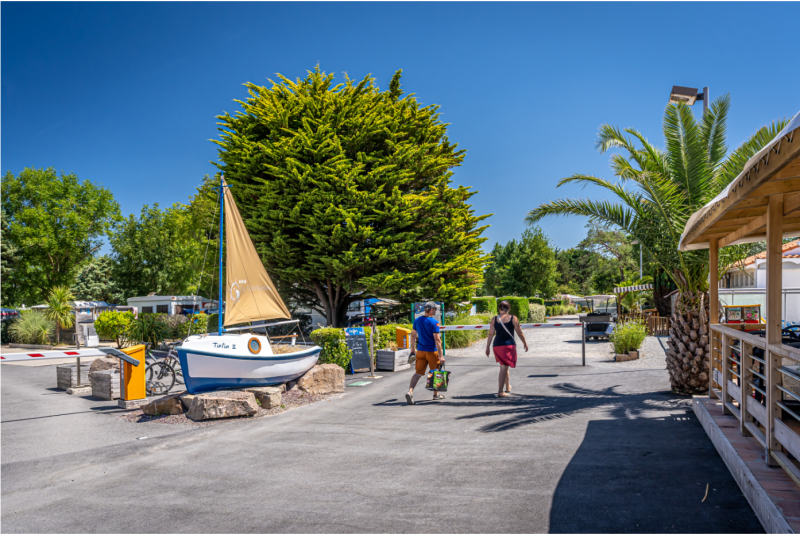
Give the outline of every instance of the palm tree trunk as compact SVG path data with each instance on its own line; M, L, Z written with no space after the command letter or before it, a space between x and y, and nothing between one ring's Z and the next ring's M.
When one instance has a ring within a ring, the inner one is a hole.
M667 368L669 372L672 388L675 392L698 394L707 392L709 384L709 367L708 356L709 352L708 293L700 291L690 291L686 290L678 294L672 314L667 354Z
M56 332L57 338L56 345L60 344L60 326L57 321L56 324Z

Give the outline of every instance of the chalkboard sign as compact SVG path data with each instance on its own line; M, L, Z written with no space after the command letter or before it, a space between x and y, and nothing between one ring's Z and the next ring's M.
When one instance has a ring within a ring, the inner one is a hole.
M354 328L345 328L345 337L346 343L352 354L350 365L353 372L366 371L370 371L370 356L368 343L363 327L358 327Z

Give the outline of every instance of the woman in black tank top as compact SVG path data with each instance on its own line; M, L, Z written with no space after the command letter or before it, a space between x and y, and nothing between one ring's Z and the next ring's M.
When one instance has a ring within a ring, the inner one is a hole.
M501 366L498 382L499 386L497 397L508 397L511 389L510 382L510 368L515 367L517 358L516 347L514 336L515 331L523 342L525 351L528 351L527 343L520 327L518 319L512 315L509 315L510 305L508 301L501 301L498 305L499 315L493 318L487 339L486 356L490 357L490 344L492 344L496 360Z

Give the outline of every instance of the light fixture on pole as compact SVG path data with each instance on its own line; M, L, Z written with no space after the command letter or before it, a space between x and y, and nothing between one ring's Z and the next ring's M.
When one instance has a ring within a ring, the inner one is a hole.
M709 87L704 87L702 93L698 93L698 89L680 86L673 86L670 96L669 103L673 104L684 103L691 107L696 101L701 100L703 103L703 114L707 113L710 99L709 91Z
M640 279L644 278L643 277L642 260L642 249L641 244L639 248L640 250ZM630 242L633 246L641 243L637 240L634 240Z

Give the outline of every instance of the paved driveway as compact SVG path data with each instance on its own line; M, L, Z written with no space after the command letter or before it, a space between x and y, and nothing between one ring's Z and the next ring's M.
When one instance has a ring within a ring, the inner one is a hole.
M447 363L454 376L447 400L406 406L403 398L410 372L390 374L364 387L348 387L346 395L269 418L233 422L135 441L138 431L103 431L105 437L119 433L117 442L93 449L65 446L60 453L3 455L2 470L2 532L380 532L761 532L760 524L691 411L690 398L671 396L665 369L617 367L604 357L590 356L587 367L580 367L579 344L573 356L522 357L512 376L513 398L495 399L497 366L484 357L451 355ZM11 368L2 368L2 442L30 407L9 406L10 385L27 379ZM91 417L108 421L117 416L101 410ZM59 441L58 425L49 424L52 441ZM554 332L539 332L552 345ZM419 388L417 399L427 399L430 393ZM26 433L16 433L14 442L25 441ZM87 433L99 433L87 420ZM78 399L88 407L99 402ZM60 426L71 426L66 415Z

